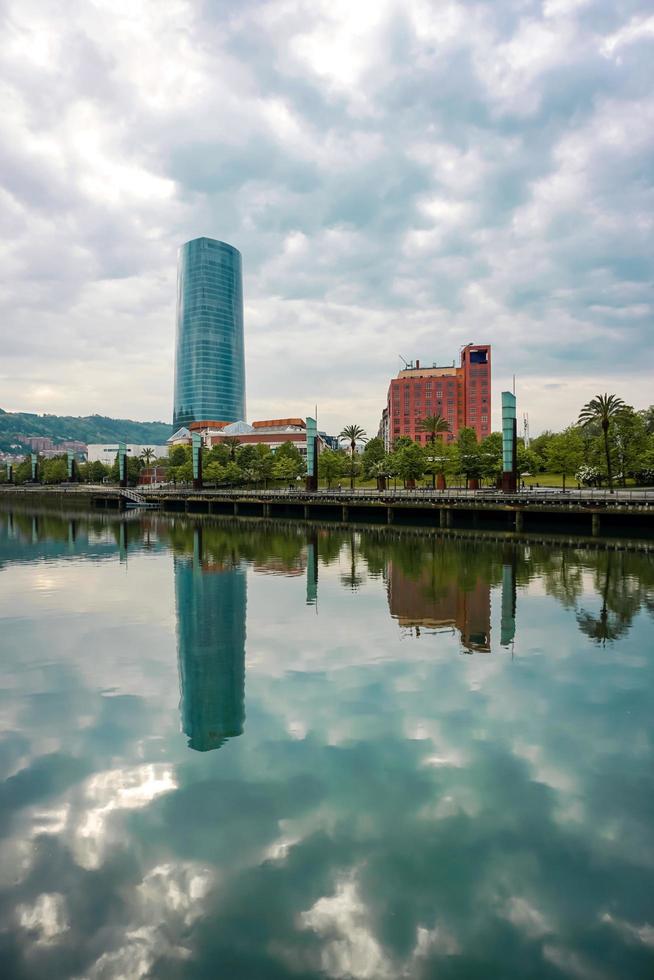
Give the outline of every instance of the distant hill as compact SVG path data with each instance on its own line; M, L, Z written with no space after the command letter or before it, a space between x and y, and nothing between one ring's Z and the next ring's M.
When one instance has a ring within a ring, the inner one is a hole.
M19 443L23 446L23 440L27 437L37 436L50 437L55 443L65 440L78 440L86 443L111 442L123 441L129 443L163 445L172 432L172 425L162 422L141 422L95 415L84 417L77 417L50 415L40 415L29 413L9 413L0 409L0 450L9 451L10 446Z

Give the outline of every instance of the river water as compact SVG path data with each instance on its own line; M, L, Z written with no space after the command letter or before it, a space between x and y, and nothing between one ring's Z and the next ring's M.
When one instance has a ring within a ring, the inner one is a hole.
M127 520L2 511L0 515L0 977L13 978L226 978L230 980L429 978L630 980L654 976L654 558L652 554L431 532L359 530L264 522L129 515Z

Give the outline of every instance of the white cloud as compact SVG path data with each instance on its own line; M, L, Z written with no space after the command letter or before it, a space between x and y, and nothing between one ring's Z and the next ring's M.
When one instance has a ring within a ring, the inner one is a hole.
M604 39L601 46L602 53L607 56L611 56L621 48L641 40L654 39L654 16L645 17L636 15L630 21L615 32Z
M311 929L325 940L322 952L322 969L329 976L337 978L352 978L356 980L382 980L395 975L392 966L370 929L367 919L367 910L359 895L354 876L347 876L340 881L334 895L322 897L307 911L300 914L300 924L305 928Z
M57 942L70 928L66 908L65 896L59 893L42 893L36 900L33 905L18 905L15 911L17 921L20 927L36 935L36 944L43 945L49 945Z
M353 417L374 433L398 352L428 360L450 360L469 338L493 343L497 388L516 370L533 389L574 372L586 391L600 375L648 400L646 368L637 350L647 337L652 298L654 105L644 66L651 52L654 23L646 3L607 15L599 35L589 24L591 2L548 0L540 12L507 3L315 3L272 0L223 11L180 0L169 4L163 18L158 3L69 3L63 19L56 5L9 0L0 93L5 135L0 161L2 408L171 418L176 250L182 241L205 233L234 243L244 255L248 404L253 417L305 412L318 400L326 427L336 430ZM549 405L550 426L564 425L579 408L572 400Z

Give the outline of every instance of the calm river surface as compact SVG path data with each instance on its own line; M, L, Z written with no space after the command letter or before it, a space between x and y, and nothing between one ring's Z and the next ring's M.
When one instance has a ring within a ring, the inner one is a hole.
M289 524L129 515L127 520L1 511L0 516L0 976L4 979L225 978L229 980L436 978L630 980L654 977L654 559L653 555L418 533L312 528Z

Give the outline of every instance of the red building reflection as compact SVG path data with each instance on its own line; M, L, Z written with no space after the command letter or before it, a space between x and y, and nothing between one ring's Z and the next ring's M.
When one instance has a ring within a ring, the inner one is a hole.
M434 581L433 569L429 567L417 575L407 575L392 559L387 565L387 585L390 613L401 626L432 630L453 629L459 633L462 645L468 652L490 652L490 584L480 579L464 590L457 581Z

